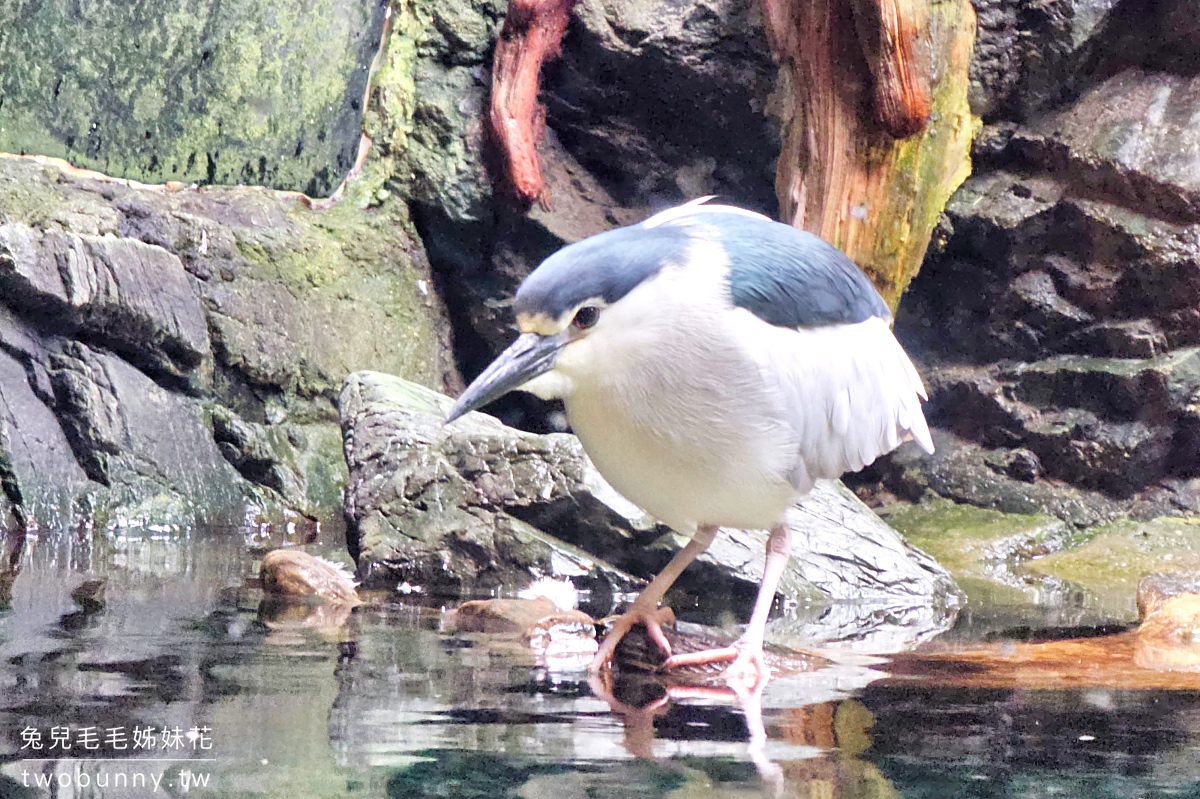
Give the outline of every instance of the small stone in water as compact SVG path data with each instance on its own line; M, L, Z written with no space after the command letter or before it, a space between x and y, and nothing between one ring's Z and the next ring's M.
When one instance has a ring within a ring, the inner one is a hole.
M1137 591L1137 605L1140 619L1145 620L1149 615L1163 606L1169 599L1187 594L1200 594L1200 574L1192 572L1179 572L1177 573L1158 573L1148 575L1139 581Z
M98 612L105 607L105 598L106 580L93 579L85 581L71 592L71 598L82 610L88 613Z
M260 571L263 590L267 593L279 596L302 598L314 598L336 603L356 605L361 603L356 591L354 582L347 570L339 564L333 563L296 549L280 549L268 553L263 559Z

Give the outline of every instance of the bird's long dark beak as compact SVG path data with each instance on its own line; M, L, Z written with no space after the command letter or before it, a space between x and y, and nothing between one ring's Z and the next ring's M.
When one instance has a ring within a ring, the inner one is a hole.
M446 424L452 422L468 412L483 406L536 377L553 369L558 351L567 342L563 335L544 336L533 333L526 333L521 335L467 387L448 414Z

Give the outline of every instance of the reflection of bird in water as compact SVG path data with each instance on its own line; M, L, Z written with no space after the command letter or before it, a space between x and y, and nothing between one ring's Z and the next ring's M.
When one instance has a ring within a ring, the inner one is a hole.
M655 740L693 740L699 735L714 741L746 739L748 756L768 790L764 795L815 796L898 796L898 792L875 766L856 757L872 743L868 732L875 721L870 711L856 700L824 701L772 710L771 726L782 741L793 748L779 752L776 760L768 756L766 726L762 705L762 682L752 690L681 684L646 675L620 675L615 679L610 673L594 675L588 680L593 694L603 700L621 720L624 746L633 757L653 759Z
M770 674L762 652L767 617L790 550L790 532L783 520L785 510L819 480L861 468L909 438L933 451L920 403L925 391L915 370L889 329L889 311L877 291L845 254L816 237L738 208L691 203L657 215L637 225L606 232L567 247L546 260L521 285L514 300L521 336L467 388L448 416L450 421L516 388L564 400L571 425L602 475L622 494L691 539L614 624L592 664L595 671L609 661L618 642L635 623L643 623L664 652L672 651L660 628L659 602L683 569L709 546L720 526L771 530L762 585L747 629L734 645L670 658L667 666L730 661L725 675L760 682Z

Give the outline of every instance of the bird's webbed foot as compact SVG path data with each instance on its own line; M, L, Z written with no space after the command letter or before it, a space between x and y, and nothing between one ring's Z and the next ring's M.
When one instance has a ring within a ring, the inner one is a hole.
M614 653L621 640L636 624L642 624L650 637L668 658L672 655L672 648L661 628L662 624L674 624L675 618L672 610L668 607L657 607L641 606L636 600L628 611L614 619L597 652L589 667L590 672L595 673L611 662Z

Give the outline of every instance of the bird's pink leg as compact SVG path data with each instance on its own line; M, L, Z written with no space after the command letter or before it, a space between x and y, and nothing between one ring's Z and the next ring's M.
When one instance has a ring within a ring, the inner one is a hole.
M766 558L762 582L748 626L739 640L729 647L673 656L662 665L666 669L731 661L724 674L727 680L740 680L756 686L770 678L770 671L765 661L763 651L766 624L778 585L790 555L791 545L790 529L786 523L780 523L771 530L766 547Z
M712 525L700 525L686 546L676 554L668 564L638 596L628 610L614 621L612 627L605 637L589 667L589 671L595 673L609 663L618 643L637 622L644 624L648 633L667 656L671 655L671 647L661 629L661 612L658 606L667 591L687 566L708 548L715 536L718 528Z

